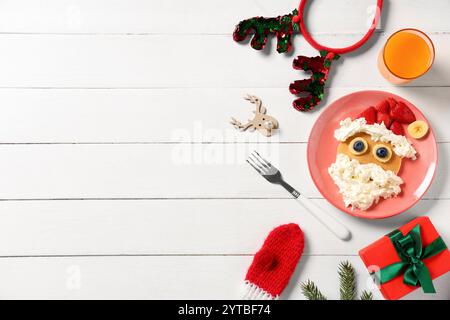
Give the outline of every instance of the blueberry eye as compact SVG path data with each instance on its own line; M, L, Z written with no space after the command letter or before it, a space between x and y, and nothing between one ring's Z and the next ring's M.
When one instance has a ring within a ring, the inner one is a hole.
M373 154L375 158L379 161L384 163L390 160L392 156L392 152L391 149L384 145L376 145L373 150Z
M368 149L368 145L366 141L362 138L361 137L357 137L350 142L349 146L350 152L356 155L360 155L364 154L367 150Z
M360 152L363 151L365 146L363 142L361 141L357 141L353 144L353 148L356 152Z
M376 149L376 153L379 158L386 158L389 154L387 148L383 147Z

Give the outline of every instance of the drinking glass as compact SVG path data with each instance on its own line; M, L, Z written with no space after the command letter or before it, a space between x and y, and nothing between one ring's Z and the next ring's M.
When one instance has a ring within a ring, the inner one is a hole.
M408 28L400 30L390 36L380 53L378 59L378 67L382 75L390 82L394 84L404 84L420 77L430 70L435 58L435 51L434 46L430 38L420 30Z

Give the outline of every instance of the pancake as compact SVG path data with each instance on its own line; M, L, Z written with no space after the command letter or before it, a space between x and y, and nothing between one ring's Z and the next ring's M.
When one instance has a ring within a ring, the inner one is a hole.
M386 170L390 170L397 174L400 170L402 162L402 158L393 152L391 144L378 141L378 142L373 141L370 135L363 133L358 133L339 144L337 150L337 154L342 153L348 156L352 159L358 160L362 164L374 163L380 166ZM364 154L360 155L356 155L350 151L350 143L355 137L360 137L366 140L368 146L368 150ZM384 163L377 160L372 152L375 145L383 145L387 148L392 151L392 156L390 160Z

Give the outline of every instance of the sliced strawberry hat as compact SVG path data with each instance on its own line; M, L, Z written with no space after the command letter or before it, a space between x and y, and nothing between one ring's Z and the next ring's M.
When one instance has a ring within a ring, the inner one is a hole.
M390 97L385 100L386 101L387 101L390 107L390 109L392 109L396 106L397 102L393 97Z
M368 124L374 124L377 120L377 109L376 111L375 107L371 106L358 115L357 118L364 118Z
M364 118L367 124L384 123L387 129L390 129L394 134L401 135L406 134L402 125L405 124L410 124L415 121L416 121L416 117L412 111L404 102L395 100L395 99L391 97L381 101L374 107L373 106L369 107L359 114L356 118Z
M399 135L405 135L405 132L402 124L396 121L394 121L391 125L390 129L394 134Z
M304 247L304 236L302 231L297 224L287 224L275 228L267 237L262 247L256 254L245 278L245 289L243 299L252 300L272 300L277 299L286 287L303 253Z
M390 128L391 125L393 120L390 116L389 114L379 112L378 114L377 112L377 123L379 124L384 123L384 125L388 128Z
M394 120L404 124L409 124L417 120L414 114L410 108L404 103L400 101L398 101L394 108L391 108L390 113L391 116Z
M382 100L375 106L375 110L376 109L378 113L386 114L390 114L390 104L388 100Z

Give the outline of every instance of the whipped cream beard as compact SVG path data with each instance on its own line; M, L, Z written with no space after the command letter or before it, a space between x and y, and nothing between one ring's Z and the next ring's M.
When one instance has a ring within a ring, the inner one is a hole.
M374 163L362 164L358 161L354 159L350 159L347 155L339 153L335 162L329 167L328 171L334 182L338 186L339 191L342 195L346 207L350 206L362 210L367 210L373 205L378 203L380 198L387 199L397 196L402 191L400 186L404 183L402 179L393 172L389 170L385 170L380 166Z

